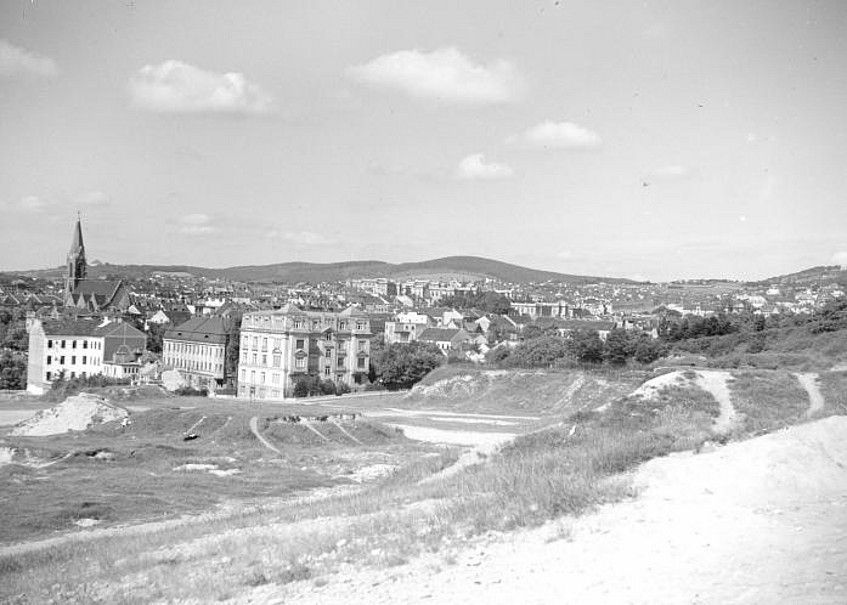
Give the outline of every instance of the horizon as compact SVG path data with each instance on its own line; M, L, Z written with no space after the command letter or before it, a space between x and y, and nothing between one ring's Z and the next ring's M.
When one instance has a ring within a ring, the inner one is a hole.
M474 256L557 273L662 282L691 279L757 281L814 267L847 264L847 128L841 100L847 97L847 5L838 1L674 3L668 6L620 2L611 8L588 2L379 4L342 6L323 4L153 2L110 5L19 0L0 5L0 224L0 272L28 271L61 266L77 209L83 216L91 258L122 259L115 264L182 265L216 268L298 262L329 264L368 257L393 264L443 258L445 245L457 256Z

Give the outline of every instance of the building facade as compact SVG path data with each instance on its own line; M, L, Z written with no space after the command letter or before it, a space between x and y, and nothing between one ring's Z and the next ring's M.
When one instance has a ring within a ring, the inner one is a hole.
M42 394L50 388L52 382L60 378L82 378L105 373L107 363L128 361L128 354L137 359L145 351L146 335L125 322L119 321L105 323L102 319L89 318L72 320L33 320L29 328L27 391L36 394Z
M226 319L219 316L196 317L166 331L163 338L162 359L164 366L178 370L190 386L197 389L204 389L212 393L225 386L227 378L226 371L226 350L229 338L230 325Z
M286 305L282 309L249 313L243 316L240 335L240 352L238 382L238 396L259 399L277 399L291 394L297 376L314 375L350 386L364 382L364 376L369 372L371 331L368 315L351 307L342 312L324 311L305 311L293 305Z

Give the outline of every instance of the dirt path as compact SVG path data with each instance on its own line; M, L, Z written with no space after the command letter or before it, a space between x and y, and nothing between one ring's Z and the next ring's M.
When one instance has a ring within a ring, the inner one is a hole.
M529 603L736 604L785 603L840 604L847 602L847 494L847 417L832 417L744 442L730 444L711 453L675 455L646 463L632 477L641 494L634 500L601 508L597 513L569 522L558 522L539 529L507 535L489 543L481 542L449 561L434 554L400 567L377 570L352 570L331 578L324 587L307 581L284 588L265 585L237 602L349 604L354 603Z
M825 403L824 398L818 383L819 375L816 373L794 373L797 379L808 394L810 405L806 413L806 417L811 417L824 408Z
M268 449L275 452L280 455L282 455L282 452L272 444L263 436L261 434L258 429L258 417L254 415L250 420L249 424L251 431L262 444Z
M731 374L723 371L698 371L696 382L700 387L712 394L720 406L720 415L714 422L714 430L718 433L728 433L732 427L735 421L736 413L731 401L730 392L727 383L731 378Z

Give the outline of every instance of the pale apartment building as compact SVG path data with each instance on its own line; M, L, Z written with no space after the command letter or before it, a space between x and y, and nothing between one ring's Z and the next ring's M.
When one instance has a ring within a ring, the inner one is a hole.
M114 375L111 365L125 363L131 358L137 360L146 348L146 335L124 321L110 321L100 318L86 318L84 319L52 320L33 319L29 326L27 390L35 394L41 394L50 389L52 382L60 378L84 378L99 374Z
M311 374L353 387L366 381L370 360L370 339L372 335L368 315L353 307L340 312L303 310L291 303L279 309L246 313L242 318L238 383L238 397L261 399L277 399L291 394L296 376Z
M193 318L167 331L163 337L162 360L165 367L176 369L185 379L189 386L198 389L204 389L211 393L226 386L226 348L228 343L230 326L227 319L219 316L202 316Z

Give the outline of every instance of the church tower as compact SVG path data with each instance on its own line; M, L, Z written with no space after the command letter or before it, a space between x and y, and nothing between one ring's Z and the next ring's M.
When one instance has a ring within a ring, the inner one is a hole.
M74 291L81 280L85 278L87 269L84 246L81 227L81 219L78 217L75 227L71 246L67 256L67 271L65 279L65 293L66 299L69 294Z

